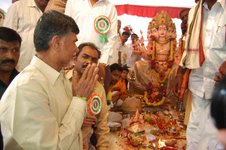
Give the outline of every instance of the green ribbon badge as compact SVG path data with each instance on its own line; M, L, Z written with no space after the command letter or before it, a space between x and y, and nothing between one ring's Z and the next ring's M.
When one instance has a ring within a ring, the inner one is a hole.
M107 34L101 34L99 38L100 43L107 43L108 41Z
M88 107L89 111L92 115L96 115L100 113L102 106L102 100L101 99L97 94L93 93L87 103L88 103Z
M96 32L100 34L99 39L100 43L102 43L103 44L108 42L108 39L107 34L110 30L111 24L109 18L105 16L101 16L97 17L94 21L94 27Z

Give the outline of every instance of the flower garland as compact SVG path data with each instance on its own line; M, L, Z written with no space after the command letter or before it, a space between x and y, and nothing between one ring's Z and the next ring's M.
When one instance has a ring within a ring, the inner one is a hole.
M159 72L158 73L159 77L158 82L159 86L154 86L152 85L157 83L155 83L150 82L146 87L146 91L144 95L144 99L146 104L149 106L158 106L163 104L165 100L167 91L166 88L166 83L165 83L167 79L172 67L173 67L174 62L173 53L174 45L172 41L170 41L170 50L169 59L165 68L163 68L163 71ZM152 42L152 46L150 47L152 52L152 59L150 62L150 64L151 68L157 70L157 62L155 58L156 56L156 41L150 41ZM154 91L152 90L155 89L155 91L156 95L153 95Z
M147 105L150 106L157 106L161 105L165 101L166 93L167 93L166 89L166 85L162 83L163 84L157 85L159 84L154 85L155 83L152 84L151 81L146 87L146 93L145 91L144 99Z

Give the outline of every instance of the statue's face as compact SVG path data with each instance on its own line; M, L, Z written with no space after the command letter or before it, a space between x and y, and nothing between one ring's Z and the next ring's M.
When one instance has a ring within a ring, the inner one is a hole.
M150 34L150 38L153 39L157 39L159 37L159 33L157 29L158 28L152 28Z
M168 38L172 38L173 30L172 28L169 28L167 32L167 34Z
M158 31L159 35L159 37L166 37L167 32L167 28L166 25L159 25Z
M170 39L175 39L176 37L176 33L172 27L168 29L167 33L167 37Z

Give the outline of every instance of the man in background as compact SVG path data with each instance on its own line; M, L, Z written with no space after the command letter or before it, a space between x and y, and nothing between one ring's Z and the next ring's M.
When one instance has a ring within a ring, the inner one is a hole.
M187 25L188 17L189 9L187 8L185 8L181 10L179 14L179 16L182 22L181 22L182 36L184 35L187 29Z
M136 33L132 33L134 34L131 34L131 40L132 42L127 45L128 47L128 54L127 63L128 67L133 68L134 68L134 66L135 62L141 60L141 58L140 54L137 54L133 52L135 41L136 43L139 39L138 35Z
M121 90L120 88L122 87L114 87L115 85L121 78L122 69L121 65L117 64L119 63L115 63L111 65L110 64L111 76L110 84L107 94L107 98L109 104L109 102L113 102L113 103L117 101L120 97L121 93L120 90Z
M210 116L210 101L215 84L215 76L219 68L223 63L226 59L225 25L226 11L225 4L225 0L200 0L196 6L192 15L191 23L188 27L188 36L186 44L184 53L183 53L180 65L191 70L189 77L189 89L192 93L192 107L190 116L186 132L187 144L187 150L193 150L197 149L204 150L209 149L213 150L222 148L217 138L217 130L214 125L213 121ZM177 75L177 85L176 83L177 94L180 95L181 84L183 75L186 69L179 68ZM190 19L190 12L189 17Z
M126 61L128 57L128 49L129 49L127 45L125 44L128 40L128 39L130 36L130 32L126 31L124 31L121 36L121 42L118 48L118 52L119 58L118 63L121 65L125 65L126 63Z
M7 88L11 82L15 77L18 73L18 72L15 68L17 64L19 58L20 52L21 38L19 34L15 31L9 28L4 27L0 27L0 99ZM3 148L3 141L1 131L0 132L0 149L2 150Z
M43 14L44 10L48 3L48 0L20 0L16 2L15 2L10 6L8 10L4 21L3 26L13 29L19 33L22 39L20 56L19 61L16 67L18 71L22 71L31 61L31 60L35 53L34 43L33 39L34 31L36 24L41 15Z
M13 79L18 73L18 72L15 68L17 64L20 54L20 47L22 39L21 38L19 34L15 31L9 28L4 27L0 27L0 75L1 73L0 80L0 99L8 86Z

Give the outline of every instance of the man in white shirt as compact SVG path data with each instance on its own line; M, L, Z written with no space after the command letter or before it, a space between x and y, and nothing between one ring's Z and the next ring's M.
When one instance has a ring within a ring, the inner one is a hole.
M131 33L131 40L132 42L127 45L129 49L128 50L128 57L126 62L128 66L128 67L133 68L134 68L134 64L137 63L135 62L141 60L141 56L137 54L136 55L133 51L133 47L136 41L140 39L139 38L137 34L133 33L132 35Z
M14 2L9 8L4 21L3 26L11 28L18 32L22 38L21 50L20 55L19 61L16 67L18 71L22 71L31 61L31 60L35 53L35 51L33 39L34 30L37 22L40 17L44 11L44 10L47 5L49 0L21 0Z
M217 131L210 116L210 100L215 84L214 78L218 70L221 65L226 59L226 32L225 28L226 22L226 7L225 0L201 0L197 5L193 14L194 18L188 28L189 29L188 34L188 42L186 43L187 47L184 52L181 61L181 65L187 68L192 69L189 78L189 89L192 93L192 108L188 124L186 133L187 143L187 150L204 150L208 149L213 150L218 149L222 149L217 138ZM177 81L180 83L175 85L181 85L182 79L183 70L179 68L177 76ZM180 86L178 86L177 93L178 95L180 92ZM193 21L196 21L193 27ZM190 19L190 12L189 17Z
M65 14L71 16L79 26L80 32L78 36L78 44L80 44L84 42L91 42L95 44L100 50L102 55L99 61L101 63L103 63L109 65L111 64L111 60L116 56L113 56L114 45L117 35L117 12L115 6L112 4L107 0L67 0L65 11Z
M119 55L118 53L119 58L118 63L121 65L125 65L126 63L126 61L128 57L128 49L129 49L127 45L125 44L130 36L130 32L124 31L121 36L120 39L121 41L118 48L118 51Z
M36 53L31 62L11 83L2 97L0 104L0 118L4 143L4 149L15 150L25 149L40 150L82 150L82 144L81 127L86 114L87 98L89 98L94 89L94 86L98 77L97 73L99 69L94 65L88 65L79 81L78 80L78 76L76 71L73 72L72 87L70 83L65 77L63 68L67 66L77 49L76 42L79 31L78 27L72 18L56 11L49 11L42 16L37 23L34 34L34 44L36 49Z
M122 44L121 39L122 35L120 31L121 27L121 20L118 20L117 23L117 35L115 41L113 50L111 56L115 56L113 57L111 57L111 59L109 63L109 65L113 64L114 63L119 63L120 60L119 55L119 48Z

